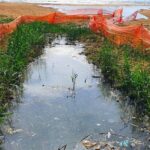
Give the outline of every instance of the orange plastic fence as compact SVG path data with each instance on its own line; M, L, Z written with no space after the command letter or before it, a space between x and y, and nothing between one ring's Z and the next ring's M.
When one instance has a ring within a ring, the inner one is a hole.
M59 13L56 13L54 18L54 22L52 22L56 24L59 23L65 23L74 22L85 21L89 21L90 20L90 16L86 15L67 15Z
M116 23L122 23L122 17L123 9L118 9L115 11L114 12L111 19L109 20L111 21L115 24Z
M141 25L127 26L121 26L115 25L112 21L107 19L102 15L100 16L94 16L90 21L89 26L91 30L97 33L101 32L105 36L113 42L118 45L129 44L134 47L138 48L139 47L145 48L150 47L150 31L148 31L145 27Z
M13 32L21 22L20 21L21 17L19 17L13 21L9 23L6 23L0 24L0 38L2 38L5 34Z
M150 47L150 31L148 31L145 27L141 25L127 26L119 26L115 24L118 23L122 22L122 9L118 9L112 14L108 17L107 14L100 10L99 10L97 15L68 15L61 13L56 12L48 14L49 15L43 16L22 16L17 18L13 21L9 23L6 23L0 24L0 38L1 38L6 34L13 32L17 27L19 25L24 23L28 23L32 22L37 21L47 22L52 24L65 23L72 22L85 21L89 21L89 26L92 31L97 33L101 32L105 36L113 42L118 45L129 44L134 47L140 47L145 48ZM127 20L133 20L136 18L137 12L136 12L129 16Z
M51 13L45 16L23 16L19 17L13 21L9 23L0 24L0 37L1 39L4 35L12 32L16 29L18 25L25 23L29 23L37 21L43 22L47 22L53 24L60 23L77 22L82 21L86 21L90 19L90 16L86 15L66 15L62 13L54 12L55 13Z

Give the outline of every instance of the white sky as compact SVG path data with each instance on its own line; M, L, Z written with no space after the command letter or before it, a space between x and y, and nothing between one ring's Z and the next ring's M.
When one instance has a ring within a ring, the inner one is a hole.
M88 3L95 4L102 3L117 2L126 2L124 1L133 2L146 2L144 3L149 2L150 2L150 0L0 0L0 1L4 1L15 2L15 1L20 2L24 2L22 1L29 2L46 2L61 3L85 3L90 4Z

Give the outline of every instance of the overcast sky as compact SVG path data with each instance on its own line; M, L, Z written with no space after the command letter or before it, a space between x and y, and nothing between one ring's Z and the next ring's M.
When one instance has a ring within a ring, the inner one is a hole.
M105 3L113 1L118 2L126 2L124 1L133 2L150 2L150 0L0 0L0 1L4 1L15 2L15 1L20 2L24 1L27 2L47 2L62 3Z

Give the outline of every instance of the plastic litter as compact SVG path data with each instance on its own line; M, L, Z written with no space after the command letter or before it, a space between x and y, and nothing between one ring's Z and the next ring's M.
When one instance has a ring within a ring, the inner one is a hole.
M128 140L123 140L125 141L121 141L119 144L120 147L128 147L129 145L129 141Z

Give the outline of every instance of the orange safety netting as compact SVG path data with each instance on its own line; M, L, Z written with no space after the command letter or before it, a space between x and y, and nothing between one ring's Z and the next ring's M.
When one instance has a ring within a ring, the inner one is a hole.
M150 47L150 31L148 31L145 27L141 25L127 26L119 26L114 24L111 20L107 19L102 15L100 16L94 16L90 21L89 26L91 30L97 33L101 32L106 37L116 44L118 45L129 44L134 47L140 47L145 48Z
M4 35L12 32L16 29L18 25L25 23L29 23L37 21L43 22L47 22L53 24L60 23L77 22L82 21L86 21L90 19L90 16L86 15L66 15L62 13L54 12L55 13L51 13L45 16L21 16L16 19L13 21L9 23L6 23L0 24L0 38L4 36Z
M135 20L137 13L137 12L134 13L126 19L122 20L122 15L123 9L119 9L115 11L111 14L110 13L105 13L100 9L99 8L96 15L87 15L79 14L69 15L57 12L54 12L49 14L45 16L22 16L17 18L13 21L9 23L6 23L0 24L0 38L1 38L6 34L13 32L17 27L19 25L24 23L28 23L37 21L46 22L53 24L63 23L74 22L85 21L89 21L89 27L92 31L97 33L101 32L105 36L113 42L118 45L129 44L134 47L140 47L145 48L150 47L150 31L147 30L144 26L140 25L126 26L120 26L115 24L122 23L123 21L134 20ZM108 17L107 14L111 15ZM95 11L97 10L93 10L91 11Z
M62 23L75 22L89 20L90 18L90 16L86 15L66 15L62 13L54 12L55 13L51 13L45 16L21 16L20 18L20 22L23 23L28 23L36 21L45 22L56 24L57 23Z
M20 23L20 17L19 17L13 21L9 23L6 23L0 24L0 38L4 36L5 34L13 32L17 27Z
M114 12L111 19L109 20L115 24L116 23L122 23L122 17L123 9L118 9L115 11Z
M57 23L67 23L71 22L69 23L74 22L75 23L81 21L89 21L90 20L90 16L86 15L67 15L60 13L56 13L55 16L54 21L55 25Z

